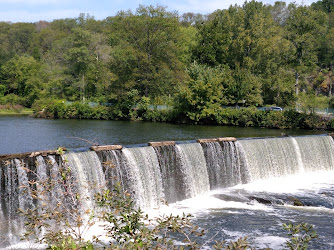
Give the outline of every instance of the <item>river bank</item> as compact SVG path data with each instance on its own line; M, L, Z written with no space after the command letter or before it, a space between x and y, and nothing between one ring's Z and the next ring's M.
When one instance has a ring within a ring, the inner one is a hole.
M30 108L23 108L19 109L9 108L0 108L0 115L7 115L5 116L10 115L33 115L33 110Z
M147 105L140 105L136 107L110 106L101 106L103 105L92 106L78 102L67 105L65 103L56 101L42 108L36 109L34 116L42 118L67 119L84 119L107 120L145 121L150 122L159 122L179 124L219 125L229 126L250 127L270 128L279 129L301 129L334 130L334 123L332 117L328 115L320 115L314 112L308 113L299 112L293 109L287 109L283 111L267 110L260 110L255 107L244 107L239 109L218 107L213 110L207 110L205 115L179 108L174 108L160 110L151 108Z

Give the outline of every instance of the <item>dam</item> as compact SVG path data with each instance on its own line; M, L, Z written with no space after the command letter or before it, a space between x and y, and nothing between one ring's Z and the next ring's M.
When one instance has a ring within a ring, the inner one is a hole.
M149 143L148 146L126 148L118 145L109 147L92 147L92 151L80 152L70 152L60 155L56 152L0 156L0 219L2 226L0 230L0 246L10 246L19 241L19 236L24 227L22 219L17 214L18 209L34 208L39 203L30 195L26 195L35 175L42 179L51 179L58 178L59 167L65 160L71 171L71 176L79 193L87 193L89 198L82 206L94 209L93 195L104 187L111 188L116 180L120 182L122 187L131 195L137 206L146 209L159 208L163 203L174 204L219 190L230 190L237 186L249 184L274 178L284 178L297 175L323 172L334 173L334 143L331 135L318 135L314 136L294 136L267 138L254 138L238 139L231 137L207 139L200 139L195 142L182 143L168 142ZM49 202L59 199L62 194L61 187L55 187L50 196ZM334 197L330 197L333 205L326 205L328 209L333 210L334 204ZM87 184L94 185L95 188L89 188Z

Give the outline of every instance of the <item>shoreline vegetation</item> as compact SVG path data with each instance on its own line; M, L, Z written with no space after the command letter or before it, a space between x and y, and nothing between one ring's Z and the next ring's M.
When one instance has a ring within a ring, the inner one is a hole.
M57 19L50 22L20 23L0 22L0 114L31 114L31 108L35 117L119 120L136 120L159 122L245 126L273 128L334 129L334 123L328 113L328 108L334 108L334 3L323 0L308 5L293 3L278 2L267 4L253 0L205 15L194 13L180 14L176 11L170 11L164 6L140 6L134 11L121 11L102 20L97 20L91 15L82 13L78 18ZM281 106L284 111L259 110L260 107ZM327 110L320 115L316 109ZM162 110L156 106L165 106Z
M266 110L260 110L255 107L241 107L237 108L233 107L225 108L219 107L208 114L202 115L199 113L194 113L187 111L182 111L176 108L170 108L161 110L152 108L147 104L146 105L140 104L135 107L125 109L118 106L110 107L99 105L92 106L88 104L84 104L77 102L68 105L64 102L60 100L53 100L46 106L39 107L35 106L34 112L33 116L38 118L59 119L87 119L110 120L122 120L137 121L160 122L192 124L238 126L243 127L262 127L276 129L307 129L334 130L334 119L329 115L320 115L313 112L307 113L303 113L290 109L282 111Z

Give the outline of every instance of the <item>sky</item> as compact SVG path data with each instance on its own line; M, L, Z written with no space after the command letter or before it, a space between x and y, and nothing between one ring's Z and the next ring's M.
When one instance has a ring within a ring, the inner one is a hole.
M78 17L80 13L85 13L95 17L95 19L100 20L104 19L109 16L114 16L118 11L125 10L130 10L135 11L140 4L145 5L158 5L166 6L168 11L177 11L180 15L186 12L192 12L196 13L207 14L219 9L225 9L232 5L242 5L245 0L0 0L0 21L17 22L37 22L41 20L46 21L53 21L54 19L73 18ZM298 4L304 4L309 5L314 1L308 0L286 0L285 3L295 2ZM272 4L276 1L274 0L262 0L263 3Z

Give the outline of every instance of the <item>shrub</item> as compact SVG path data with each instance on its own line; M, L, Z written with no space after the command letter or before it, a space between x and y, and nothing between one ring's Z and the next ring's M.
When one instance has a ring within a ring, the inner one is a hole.
M12 106L17 104L24 105L24 100L23 98L18 96L18 95L13 94L10 94L6 95L2 97L0 97L0 104L4 105L7 104L12 105Z
M286 120L286 127L289 128L297 128L302 126L305 116L305 114L299 112L291 109L291 110L284 111L283 114Z
M143 117L142 117L144 121L161 122L172 122L176 120L175 113L173 110L150 110L150 109L143 113Z
M327 129L334 130L334 119L333 119L329 120L329 122L327 124Z
M91 113L90 119L95 119L108 120L110 117L110 108L103 106L98 105L98 106L92 108Z
M54 118L58 119L59 118L65 118L67 113L67 110L66 105L63 101L59 100L55 100L55 101L47 106L48 107L44 109L44 112L43 112L46 117Z
M313 239L318 238L319 236L313 228L313 226L306 223L302 223L298 225L294 225L291 223L287 224L283 224L283 228L288 231L288 236L289 234L290 238L286 243L287 248L293 250L306 250L308 247L309 242Z
M264 127L269 128L285 128L286 126L286 121L284 115L281 113L283 112L271 111L262 111L267 113L266 114L265 118L263 122Z
M334 96L330 97L330 98L328 102L329 109L330 108L334 108Z
M69 107L67 108L72 109L71 117L69 118L84 119L90 119L92 116L92 108L87 104L85 103L75 102L69 106Z
M5 85L1 85L0 83L0 97L3 97L6 91L6 89L7 89Z

